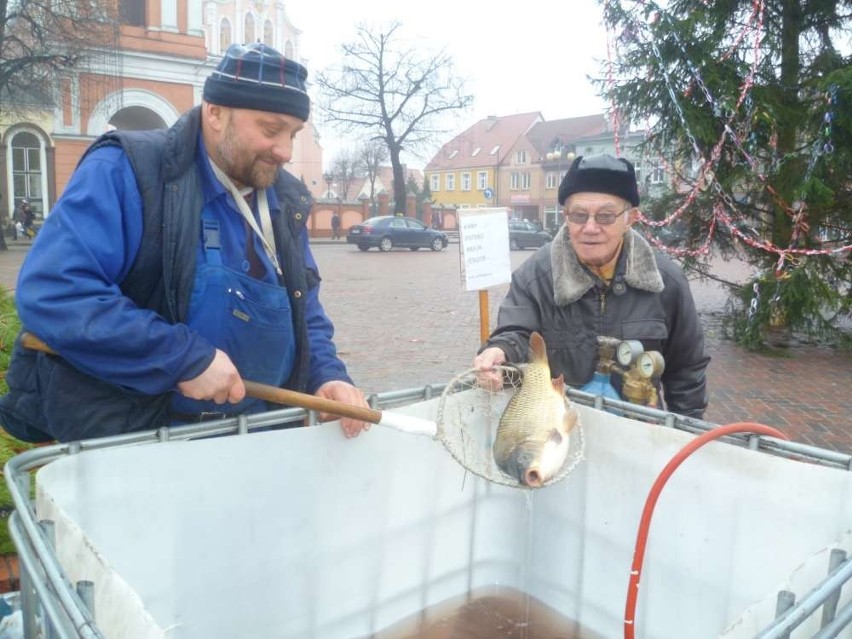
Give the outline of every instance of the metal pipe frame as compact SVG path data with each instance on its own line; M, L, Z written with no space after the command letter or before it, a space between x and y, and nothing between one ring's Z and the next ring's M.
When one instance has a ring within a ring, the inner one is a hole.
M789 636L790 632L796 628L836 593L852 578L852 560L847 560L841 564L820 584L804 596L797 604L784 610L772 625L757 635L755 639L781 639ZM845 627L844 623L839 629Z
M26 582L59 639L104 639L87 607L65 574L37 519L34 505L29 498L29 471L62 457L90 450L226 435L242 436L257 430L289 424L317 423L316 412L299 408L286 408L258 414L75 442L38 447L16 455L5 464L4 473L16 510L10 516L9 527L27 578L22 580L22 590ZM652 408L594 395L573 389L566 389L567 396L577 404L619 413L632 418L692 433L703 433L719 425ZM847 471L852 470L852 455L760 435L735 435L718 440L782 457L806 461ZM852 579L852 559L842 564L821 584L758 635L759 639L777 639L801 623L826 600L839 593L843 585ZM428 400L440 396L447 384L433 384L428 386L371 394L367 399L370 407L385 408ZM852 603L820 632L819 639L827 639L829 626L834 629L835 634L852 622ZM37 611L24 609L24 617L34 619ZM31 597L21 596L25 606Z

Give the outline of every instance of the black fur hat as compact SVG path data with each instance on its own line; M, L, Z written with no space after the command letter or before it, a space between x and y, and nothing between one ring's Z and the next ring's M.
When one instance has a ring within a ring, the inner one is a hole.
M594 192L611 194L630 202L632 206L638 206L640 201L634 166L631 162L623 158L618 158L605 154L591 156L578 156L573 162L561 183L558 192L558 201L561 207L571 195L580 192Z

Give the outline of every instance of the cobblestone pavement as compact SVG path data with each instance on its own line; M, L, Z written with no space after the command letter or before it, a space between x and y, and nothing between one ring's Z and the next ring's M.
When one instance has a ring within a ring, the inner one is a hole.
M358 251L354 246L326 241L314 243L313 249L323 276L321 298L336 327L336 341L354 379L368 393L443 383L469 368L480 339L479 292L464 292L460 276L458 244L452 244L443 252L396 250L386 253ZM693 293L705 325L707 350L713 359L708 370L711 403L704 418L715 423L753 421L775 426L801 442L852 454L852 355L813 345L795 345L779 355L762 355L749 352L724 339L721 328L726 296L720 285L709 281L692 281ZM0 285L12 289L26 246L12 243L9 251L0 252ZM714 262L713 273L731 281L741 281L749 275L741 263ZM499 304L508 286L488 290L489 325L493 327ZM513 268L532 255L532 250L511 253Z

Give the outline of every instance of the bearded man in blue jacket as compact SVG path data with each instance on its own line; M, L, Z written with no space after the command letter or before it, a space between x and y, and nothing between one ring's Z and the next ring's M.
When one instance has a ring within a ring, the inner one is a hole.
M205 84L202 104L183 115L170 129L154 131L112 131L89 147L23 263L15 299L23 327L42 339L58 356L32 351L16 343L7 379L11 391L0 400L0 423L12 434L27 441L76 440L267 410L266 402L246 396L244 378L365 407L363 394L353 384L333 342L333 327L318 298L320 278L305 226L311 207L311 196L302 182L281 167L292 158L293 140L309 118L310 101L305 89L307 70L270 47L260 44L232 45ZM367 424L346 418L341 422L346 436L356 436Z

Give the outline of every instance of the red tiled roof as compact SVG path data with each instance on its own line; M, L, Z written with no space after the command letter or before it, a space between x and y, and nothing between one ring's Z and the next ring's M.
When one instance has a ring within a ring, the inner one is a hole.
M534 112L500 117L492 116L481 120L444 145L426 166L425 171L446 170L458 168L487 167L499 165L518 139L543 120L541 112Z

